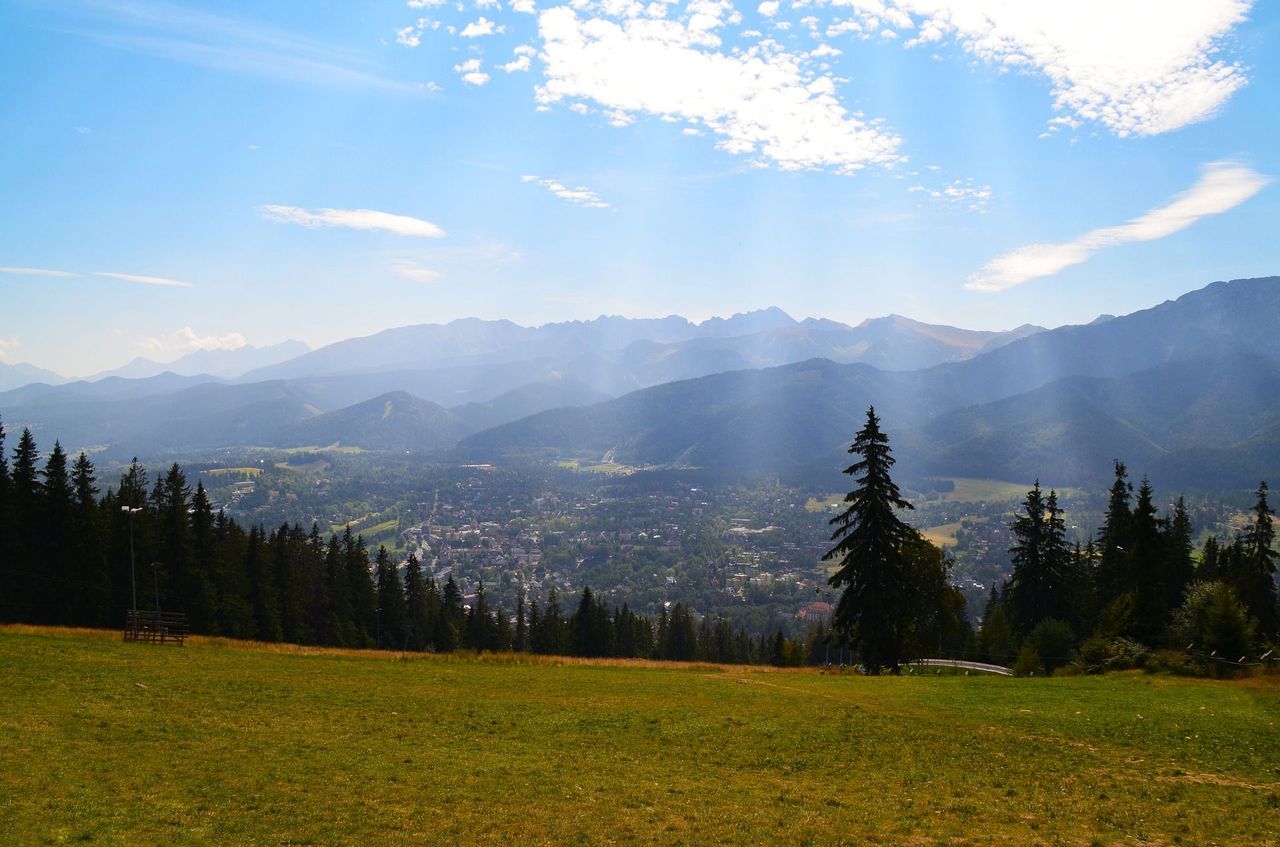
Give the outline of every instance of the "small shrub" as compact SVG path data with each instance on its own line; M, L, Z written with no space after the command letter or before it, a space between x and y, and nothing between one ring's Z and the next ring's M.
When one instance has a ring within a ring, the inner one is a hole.
M1197 651L1207 654L1217 651L1220 655L1232 658L1248 653L1254 636L1255 624L1248 616L1234 589L1225 582L1197 582L1188 589L1182 606L1175 612L1171 632L1177 646L1193 645Z
M1042 661L1047 672L1052 673L1058 668L1069 663L1075 658L1076 652L1074 648L1075 635L1069 625L1056 619L1044 619L1027 636L1027 643L1033 645Z
M1085 640L1080 646L1078 661L1083 671L1089 674L1101 674L1107 670L1107 664L1111 656L1110 642L1101 636L1095 635Z
M1043 674L1043 669L1040 657L1034 646L1029 641L1020 651L1012 667L1014 674L1021 677Z

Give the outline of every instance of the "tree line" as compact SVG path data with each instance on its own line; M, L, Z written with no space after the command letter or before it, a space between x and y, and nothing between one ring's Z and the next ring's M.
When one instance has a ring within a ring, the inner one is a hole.
M97 627L120 626L129 608L184 612L191 632L242 639L342 647L448 652L458 649L532 652L537 654L751 663L800 664L805 648L778 633L754 636L677 604L652 617L612 606L587 586L567 612L553 587L543 599L520 597L514 611L491 607L482 583L467 595L450 574L441 586L413 555L399 562L382 546L371 556L364 539L347 529L324 537L318 526L244 527L212 505L201 482L192 490L180 465L174 464L151 485L146 469L135 461L101 497L93 462L82 452L73 462L58 442L43 461L32 433L24 428L9 462L0 423L0 620L41 624Z
M1261 653L1280 636L1280 615L1277 610L1275 530L1266 481L1260 483L1247 524L1230 539L1209 536L1196 556L1193 526L1181 496L1169 514L1161 515L1150 481L1143 478L1135 494L1126 466L1117 460L1104 521L1096 536L1082 545L1066 538L1064 515L1054 491L1044 492L1037 483L1027 494L1011 526L1014 538L1011 578L1001 586L992 588L974 651L980 659L1049 671L1077 659L1095 670L1145 648L1167 647L1230 661Z
M832 519L834 547L823 558L839 564L829 584L843 588L828 637L851 644L868 672L898 671L904 662L929 655L988 661L1027 673L1044 672L1075 661L1085 671L1125 665L1150 648L1173 647L1199 657L1236 662L1246 655L1263 653L1280 635L1280 613L1277 608L1275 531L1266 482L1260 484L1247 526L1230 539L1209 538L1195 556L1191 519L1181 497L1169 515L1160 516L1151 484L1144 478L1135 495L1125 464L1117 461L1103 526L1084 546L1067 539L1065 516L1053 489L1046 494L1037 482L1028 493L1013 521L1012 575L1001 587L993 586L978 632L971 631L947 578L948 565L940 551L900 518L910 508L889 474L895 460L873 407L848 451L860 457L844 471L858 482L845 498L846 508Z

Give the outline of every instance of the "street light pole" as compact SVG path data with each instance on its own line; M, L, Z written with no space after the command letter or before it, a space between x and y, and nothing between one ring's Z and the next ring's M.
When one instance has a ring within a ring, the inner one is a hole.
M136 570L134 558L134 546L133 517L134 513L141 511L141 507L136 507L122 506L122 511L126 512L129 516L130 546L131 572L132 609L136 611L137 607L136 582Z

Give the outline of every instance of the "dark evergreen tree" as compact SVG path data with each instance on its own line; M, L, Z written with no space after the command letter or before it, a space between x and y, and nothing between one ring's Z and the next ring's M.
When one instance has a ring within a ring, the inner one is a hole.
M261 641L273 642L280 641L283 636L280 620L279 599L275 582L275 570L264 547L263 531L257 527L251 527L245 554L245 568L249 580L253 627L253 637Z
M1046 501L1037 481L1024 500L1021 511L1010 526L1016 544L1011 548L1013 571L1005 597L1015 629L1023 637L1045 619L1065 620L1070 616L1069 603L1071 599L1071 552L1065 538L1065 525L1057 504L1056 492L1051 491Z
M868 410L864 427L856 435L848 452L863 457L843 471L855 478L858 486L845 496L846 509L829 522L837 527L830 539L837 544L823 556L823 561L837 560L839 568L828 580L833 587L844 589L835 609L834 623L837 628L849 632L868 673L877 674L885 667L896 673L902 661L903 628L911 590L910 567L906 548L919 534L898 517L895 510L912 508L889 475L894 462L886 435L882 432L873 407Z
M1264 639L1275 639L1280 633L1277 618L1277 598L1275 578L1277 560L1280 556L1275 547L1274 512L1268 504L1268 484L1263 480L1257 491L1255 504L1252 510L1253 518L1241 539L1240 561L1233 572L1233 583L1239 597L1251 617L1257 621L1257 634Z
M331 535L325 550L324 569L328 602L321 631L321 639L324 643L346 647L360 644L361 640L357 633L352 595L352 582L347 570L343 546L336 535Z
M35 619L43 623L75 624L74 612L80 601L81 586L76 580L77 575L74 561L75 541L70 532L74 510L74 496L65 452L56 440L42 471L43 478L40 500L38 555L32 559L43 562L43 568L31 574L35 579L32 596L37 606Z
M180 611L198 615L199 611L187 608L188 599L203 602L207 592L204 586L204 576L195 570L194 563L190 509L190 490L181 467L175 462L164 477L157 480L153 499L156 511L159 544L155 552L158 573L152 575L158 577L163 607L171 611Z
M1168 544L1154 501L1154 493L1148 480L1144 478L1139 488L1136 504L1130 517L1128 543L1125 553L1125 592L1131 594L1134 600L1133 636L1145 644L1157 644L1162 640L1171 610L1168 600L1170 593L1167 583L1168 571Z
M1193 556L1193 528L1190 516L1183 496L1179 496L1166 536L1167 545L1165 578L1166 582L1166 608L1175 609L1180 606L1187 588L1195 576L1195 564Z
M12 511L12 487L8 461L4 446L6 437L2 418L0 418L0 621L16 620L21 618L24 611L20 603L17 580L18 570L16 566L17 556Z
M344 532L342 541L344 562L348 577L354 627L354 646L372 646L375 641L375 634L378 627L377 597L370 569L368 553L363 537L352 538L349 525Z
M99 627L109 625L112 599L111 570L107 556L104 536L105 530L97 497L98 493L94 465L82 451L73 468L71 482L74 493L74 509L71 526L74 542L74 567L72 578L77 598L73 605L75 622L81 625Z
M46 610L40 590L42 584L36 562L42 542L41 486L38 474L39 454L35 440L28 428L24 428L13 454L11 481L13 543L11 547L12 560L9 567L13 578L13 595L19 608L27 610L27 620L39 620Z
M395 563L384 546L380 544L375 560L375 576L378 607L380 611L380 640L377 646L392 649L403 649L407 639L406 620L406 610L404 586Z
M1103 525L1099 531L1097 542L1098 560L1096 571L1096 586L1098 595L1104 605L1129 588L1125 572L1126 550L1129 540L1131 512L1130 503L1132 487L1127 478L1127 469L1123 462L1116 460L1114 464L1115 478L1110 490L1108 503Z
M420 564L415 555L411 553L406 562L404 576L404 587L406 622L407 649L419 651L426 649L431 636L427 604L428 600L425 582Z
M518 652L525 652L529 650L528 635L528 626L526 618L525 599L523 591L517 597L516 616L516 623L513 638L513 651Z

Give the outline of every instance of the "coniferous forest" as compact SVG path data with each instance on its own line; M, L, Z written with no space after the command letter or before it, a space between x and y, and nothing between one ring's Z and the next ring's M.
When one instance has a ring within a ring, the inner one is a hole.
M349 530L324 536L317 525L243 526L212 507L201 483L192 488L178 463L153 481L136 459L115 485L104 487L87 455L70 458L58 443L44 456L28 429L10 451L0 438L0 620L70 626L119 627L128 608L184 612L194 633L273 642L416 651L489 650L564 655L791 665L854 660L871 672L897 671L914 657L946 657L988 661L1028 673L1049 672L1068 664L1090 671L1127 666L1152 648L1171 647L1213 660L1240 661L1275 642L1278 630L1273 514L1262 482L1248 525L1233 538L1210 538L1195 551L1191 521L1180 499L1171 515L1159 515L1152 486L1144 479L1135 491L1124 464L1117 461L1105 523L1094 539L1069 542L1055 492L1032 487L1013 523L1012 578L993 587L976 631L966 617L963 596L948 582L949 564L943 552L897 516L910 508L889 476L892 453L872 409L849 451L862 457L845 471L860 483L837 518L828 559L840 564L830 583L844 590L831 623L818 623L802 642L774 633L747 633L681 604L661 609L656 618L608 603L586 586L577 598L521 597L513 610L491 607L482 584L467 594L450 576L440 585L414 556L395 562L384 546L373 552Z

